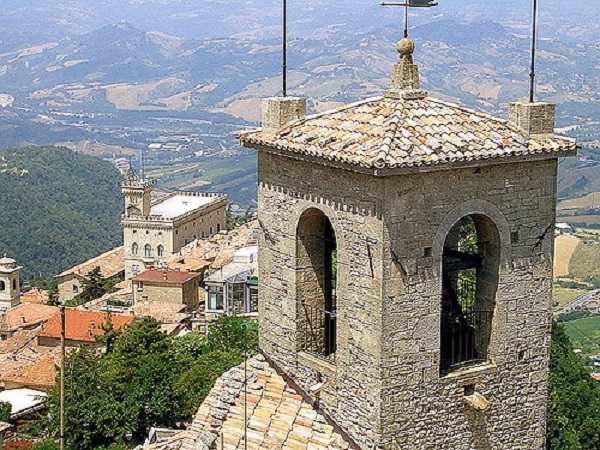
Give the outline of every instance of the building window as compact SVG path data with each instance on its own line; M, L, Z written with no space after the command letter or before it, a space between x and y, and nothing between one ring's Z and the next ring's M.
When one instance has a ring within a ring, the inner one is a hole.
M223 286L209 286L208 305L208 309L214 311L222 311L224 306L223 299Z
M137 243L133 243L132 248L131 250L133 255L137 256L139 252L139 247Z
M213 233L213 227L210 227L209 234L212 235Z
M16 280L13 279L12 283L12 287L13 291L16 291L17 289L17 284Z
M133 229L135 230L132 230L132 234L137 234L137 230Z
M1 280L0 281L0 291L4 291L6 290L6 286L5 281Z
M146 244L144 248L144 256L145 258L149 258L151 257L152 249L150 244Z
M492 334L498 279L500 249L498 229L490 219L481 215L471 215L463 218L454 225L446 237L443 250L442 277L440 372L444 374L474 364L487 362L489 358L489 348Z
M246 313L246 286L245 282L234 282L228 283L227 290L227 312L237 314L242 314Z
M300 219L297 230L297 260L300 264L297 268L297 315L299 348L314 355L333 360L337 349L336 338L337 329L336 325L337 311L336 291L337 277L337 241L333 227L327 216L320 210L312 208L303 213Z
M217 228L217 233L220 232L221 227L220 224L217 224L216 230Z
M140 292L142 292L144 288L144 285L142 281L139 281L138 284L137 290Z
M157 248L157 251L158 257L164 257L164 247L161 245L160 244Z
M73 284L72 289L73 293L77 294L78 292L79 294L79 286L77 284Z
M248 291L248 295L247 312L250 313L257 313L258 311L258 289L253 288L249 288Z

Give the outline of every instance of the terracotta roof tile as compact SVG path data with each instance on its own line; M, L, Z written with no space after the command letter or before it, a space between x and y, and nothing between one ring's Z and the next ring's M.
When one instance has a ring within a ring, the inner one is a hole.
M6 330L15 330L19 328L30 326L46 321L58 312L58 307L38 304L23 304L11 309L6 312Z
M254 449L335 450L348 449L349 445L320 414L286 383L282 377L259 356L248 363L247 425L248 447ZM243 449L244 425L244 373L242 366L231 369L219 379L199 409L190 427L175 439L179 447L167 446L145 446L145 450L164 448L171 450L189 450L215 448L221 448L221 436L223 439L224 449Z
M56 374L55 367L59 357L60 348L38 346L35 331L31 330L22 330L0 343L0 377L0 381L6 384L12 383L23 386L46 389L53 386Z
M65 321L66 323L66 339L70 340L86 342L95 342L95 336L105 334L99 327L106 322L106 314L98 312L67 308ZM44 328L38 331L38 336L45 337L60 338L61 325L60 320L60 312L56 312L50 319ZM115 329L119 329L133 322L135 317L117 314L112 314L112 321Z
M247 133L241 136L242 143L249 147L265 147L292 154L314 156L334 162L371 169L422 167L487 159L555 153L570 153L576 149L576 140L564 137L526 137L507 121L457 105L429 97L410 100L402 100L380 97L345 106L337 110L297 120L273 135L260 131Z
M124 247L120 246L71 268L58 275L58 277L74 274L85 277L93 270L97 267L99 267L102 274L105 278L110 278L125 270L124 256Z
M201 275L197 272L188 272L172 270L148 270L133 278L133 281L149 282L172 283L184 283Z
M26 304L45 304L48 300L48 292L40 289L33 288L29 291L21 295L21 303Z

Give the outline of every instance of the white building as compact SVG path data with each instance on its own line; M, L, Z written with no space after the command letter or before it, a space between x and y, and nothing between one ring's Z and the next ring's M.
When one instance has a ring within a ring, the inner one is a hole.
M125 196L125 212L122 217L123 239L125 250L125 278L129 279L150 268L160 266L169 257L194 240L208 237L223 230L226 224L227 196L223 194L182 192L170 194L155 202L150 201L154 184L150 181L141 179L131 171L121 184L122 190Z
M4 255L4 257L0 259L0 309L5 311L20 304L20 272L22 267L17 265L16 261Z

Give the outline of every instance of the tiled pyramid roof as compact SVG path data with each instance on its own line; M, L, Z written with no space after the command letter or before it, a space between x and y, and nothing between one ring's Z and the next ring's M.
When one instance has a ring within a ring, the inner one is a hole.
M576 140L564 137L546 136L527 137L507 121L470 109L430 97L411 99L378 97L345 106L336 110L297 120L272 135L261 131L246 133L241 136L242 143L248 147L266 147L285 153L318 157L332 162L371 169L420 167L498 158L546 154L567 155L576 150Z
M260 356L248 362L247 430L248 440L248 449L340 450L350 448L349 443L309 404ZM232 369L219 378L208 396L199 409L189 429L161 443L145 447L144 450L196 450L221 449L221 435L224 450L244 449L244 394L243 390L244 376L243 366L239 366Z

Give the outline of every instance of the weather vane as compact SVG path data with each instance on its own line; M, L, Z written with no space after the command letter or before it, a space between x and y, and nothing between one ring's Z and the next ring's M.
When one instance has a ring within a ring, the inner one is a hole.
M409 8L428 8L438 6L438 0L407 0L404 2L382 2L381 6L405 7L405 17L404 38L408 38L408 32L409 28L408 24L409 12Z

